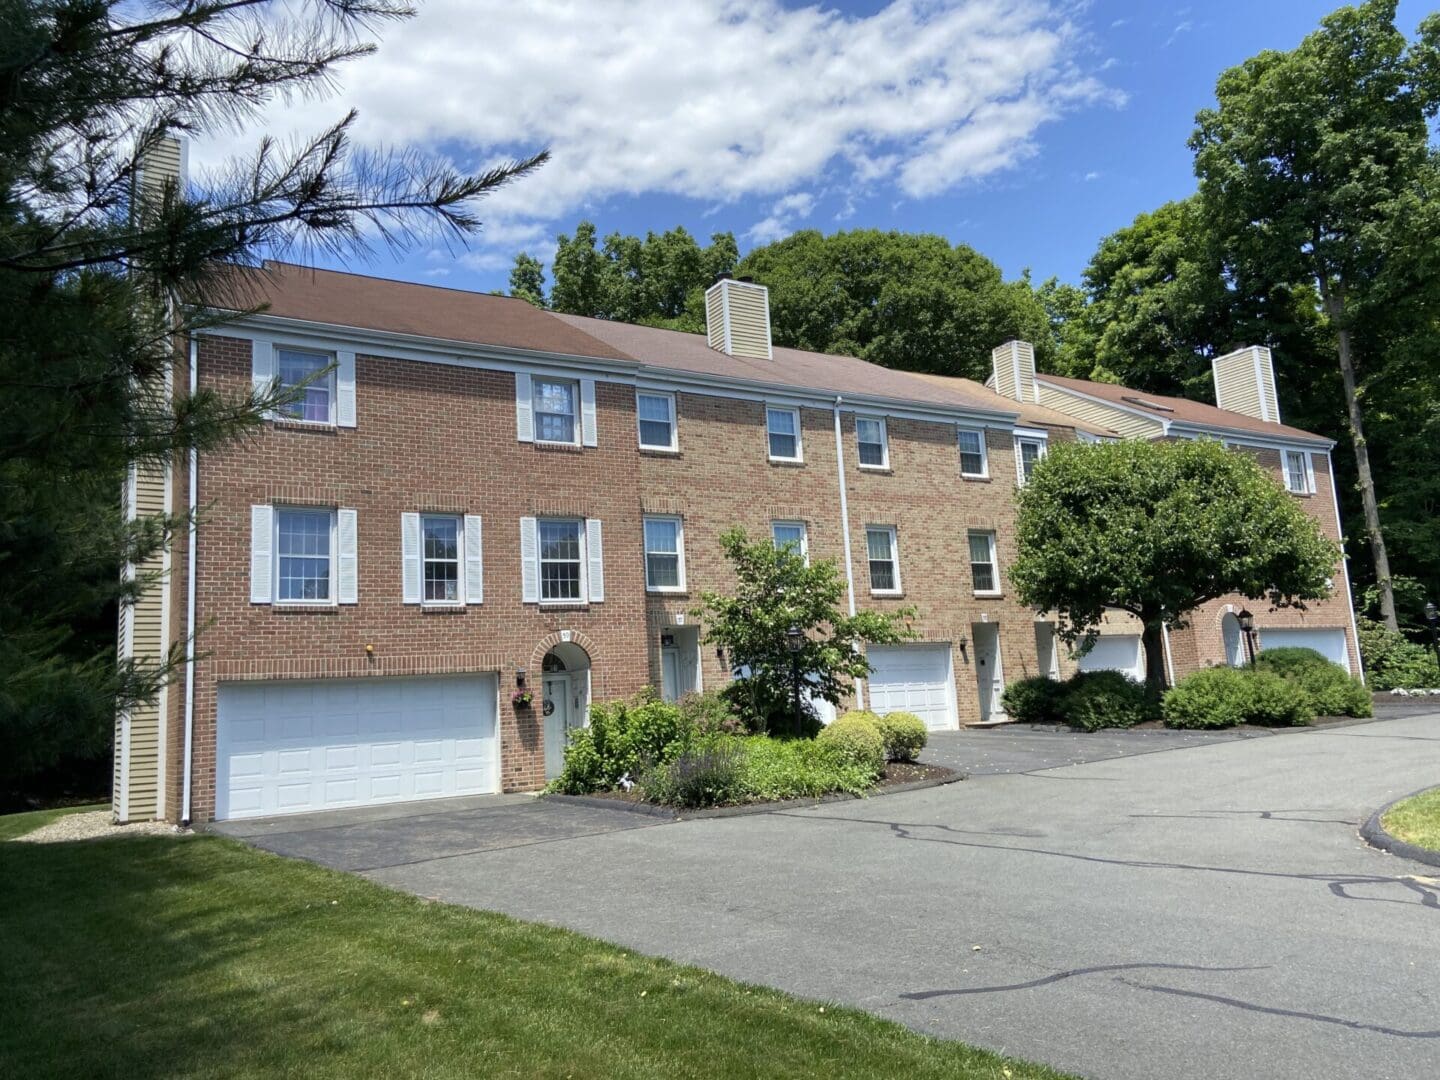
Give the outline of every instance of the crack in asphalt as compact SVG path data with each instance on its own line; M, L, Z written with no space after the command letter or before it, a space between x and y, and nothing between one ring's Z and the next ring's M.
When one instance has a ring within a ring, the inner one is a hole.
M1150 963L1136 962L1095 966L1070 969L1030 981L1012 984L964 988L943 989L900 993L898 997L908 1000L929 1000L934 998L1003 992L1035 988L1083 975L1135 970L1178 970L1212 972L1229 972L1265 970L1259 966L1217 967L1171 963Z
M1336 824L1359 828L1359 822L1354 820L1338 819L1293 817L1287 815L1310 813L1325 813L1330 811L1323 809L1300 808L1287 810L1225 810L1203 811L1187 814L1131 814L1126 816L1133 819L1173 819L1220 820L1227 816L1255 816L1262 820L1270 820L1320 824Z
M882 826L888 829L897 839L987 850L1032 854L1089 863L1144 869L1162 869L1324 883L1336 898L1361 902L1415 903L1424 908L1440 911L1440 891L1430 888L1414 877L1379 875L1348 876L1322 873L1308 874L1150 860L1131 860L1017 845L989 844L973 840L915 835L911 830L931 829L957 835L975 835L974 831L941 824L906 823L874 819L807 813L777 812L776 816L783 816L806 820L817 819ZM1368 885L1399 885L1417 894L1415 901L1357 895L1347 892L1347 886Z

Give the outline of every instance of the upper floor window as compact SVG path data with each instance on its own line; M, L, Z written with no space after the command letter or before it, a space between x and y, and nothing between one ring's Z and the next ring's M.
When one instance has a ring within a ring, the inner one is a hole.
M674 450L678 448L677 442L675 398L673 394L640 392L637 396L637 411L639 434L639 446L645 449Z
M896 594L901 591L895 528L891 526L866 526L866 536L870 581L872 594Z
M423 601L428 604L461 604L461 529L459 517L451 515L423 515L421 522L422 531Z
M1017 478L1020 486L1024 486L1031 478L1036 465L1046 452L1046 440L1031 438L1015 438L1015 448L1017 464Z
M326 510L277 509L275 513L277 580L276 600L282 602L327 603L333 601L332 564L334 512Z
M683 540L683 526L680 517L645 517L643 523L646 576L646 586L648 591L682 591L684 587Z
M772 538L776 549L789 549L806 561L808 566L808 542L807 527L804 521L774 521L772 525Z
M858 416L856 421L859 461L860 467L888 468L888 445L886 424L884 418Z
M982 595L998 595L1000 591L996 562L995 533L986 531L970 531L968 535L969 553L974 593Z
M583 574L583 522L573 519L540 519L537 524L540 589L539 599L543 602L580 602L583 598L582 586Z
M1293 493L1310 494L1314 491L1310 468L1309 455L1303 452L1285 451L1285 476L1287 489Z
M800 418L799 411L795 409L769 407L766 412L769 457L773 460L784 461L801 461Z
M332 366L332 358L326 354L281 347L276 350L276 371L281 389L291 389L306 384L297 399L278 410L279 415L286 418L311 423L330 424L335 422L335 371Z
M962 476L985 478L988 474L986 448L984 432L977 429L959 428L958 433L958 441Z
M573 381L536 377L532 385L532 397L535 421L535 438L540 441L578 444L577 384Z

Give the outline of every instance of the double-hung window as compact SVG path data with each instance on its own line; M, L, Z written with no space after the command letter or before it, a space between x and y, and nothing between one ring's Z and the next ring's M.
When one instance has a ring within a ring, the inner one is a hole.
M640 448L654 450L673 451L678 448L675 400L674 394L639 392L637 396L638 435Z
M804 560L808 564L808 542L807 527L804 521L774 521L772 525L772 535L774 546L778 549L789 549Z
M1037 463L1045 454L1046 442L1041 439L1017 437L1015 441L1015 449L1017 464L1017 479L1020 486L1024 486L1030 479Z
M279 509L275 511L275 543L277 579L276 600L282 603L329 603L333 601L334 512L326 510Z
M958 440L961 475L967 477L982 478L988 476L985 437L982 429L960 428L958 432Z
M643 522L646 581L647 590L655 592L682 592L685 585L683 553L683 526L680 518L671 516L647 517Z
M888 469L888 444L886 424L884 419L880 417L857 416L856 422L859 462L861 468Z
M532 384L532 395L536 441L575 444L579 444L578 403L578 384L572 380L536 377Z
M969 555L974 593L978 595L998 595L1000 592L996 561L995 533L987 531L969 531L968 536Z
M461 583L461 554L462 532L459 518L452 515L426 515L421 516L423 600L425 604L458 604L462 602Z
M897 594L901 591L895 528L891 526L867 526L866 533L869 573L872 594Z
M799 411L795 409L770 407L766 411L766 415L769 459L777 461L801 461L800 419Z
M1285 451L1285 469L1286 487L1290 492L1300 494L1311 494L1313 490L1310 474L1308 454L1296 451Z
M280 389L291 390L305 384L298 398L277 410L279 415L287 419L316 424L331 424L335 422L335 372L332 366L333 358L327 354L281 347L276 350L276 370Z
M540 602L579 602L583 600L583 522L575 519L540 519L537 524L540 594Z

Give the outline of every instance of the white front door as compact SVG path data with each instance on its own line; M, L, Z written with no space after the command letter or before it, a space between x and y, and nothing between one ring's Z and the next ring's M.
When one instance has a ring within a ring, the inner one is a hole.
M1037 621L1035 627L1037 645L1038 675L1054 679L1059 679L1058 653L1056 629L1053 623Z
M999 645L999 626L993 622L972 624L976 662L976 674L981 723L1003 718L1005 714L1002 698L1004 684Z
M866 656L872 668L869 678L869 705L877 714L904 710L920 717L931 730L952 729L958 726L955 714L951 665L951 650L949 644L913 644L893 646L872 646L867 648Z
M677 701L685 692L681 687L681 666L679 650L673 647L668 647L661 650L662 683L662 696L665 701L670 702Z
M678 700L685 695L699 690L699 629L691 627L676 627L668 630L662 635L661 656L661 693L664 700L672 702Z
M499 791L499 743L496 720L497 679L494 675L413 678L387 677L221 684L218 693L215 817L221 820L493 792Z
M571 677L567 674L548 674L543 677L542 712L544 725L546 780L559 776L564 766L564 753L571 727Z

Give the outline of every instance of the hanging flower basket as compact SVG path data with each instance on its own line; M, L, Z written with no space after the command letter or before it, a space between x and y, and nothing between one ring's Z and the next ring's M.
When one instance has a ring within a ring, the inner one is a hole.
M512 704L515 708L528 709L533 705L533 695L531 691L527 689L518 689L512 695Z

